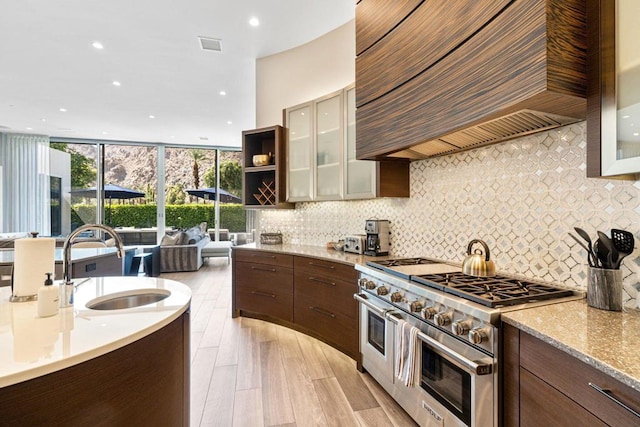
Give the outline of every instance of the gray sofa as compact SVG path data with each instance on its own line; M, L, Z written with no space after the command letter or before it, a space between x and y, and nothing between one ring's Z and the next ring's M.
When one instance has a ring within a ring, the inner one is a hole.
M210 237L206 232L206 226L204 231L198 230L197 226L184 232L173 233L165 235L162 240L160 250L161 273L192 271L197 271L202 265L203 261L201 252L203 247L207 245L210 241Z

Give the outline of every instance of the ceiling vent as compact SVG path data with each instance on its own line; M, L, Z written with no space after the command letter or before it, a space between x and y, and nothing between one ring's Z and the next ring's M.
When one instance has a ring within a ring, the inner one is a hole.
M221 43L221 39L211 38L199 36L198 38L200 42L201 48L203 50L221 52L222 50Z

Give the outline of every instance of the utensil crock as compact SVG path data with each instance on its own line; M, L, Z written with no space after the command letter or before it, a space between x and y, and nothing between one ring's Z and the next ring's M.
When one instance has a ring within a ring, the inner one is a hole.
M592 307L604 310L615 311L622 311L623 306L622 297L622 290L623 284L622 271L619 269L609 269L589 267L587 281L587 304Z

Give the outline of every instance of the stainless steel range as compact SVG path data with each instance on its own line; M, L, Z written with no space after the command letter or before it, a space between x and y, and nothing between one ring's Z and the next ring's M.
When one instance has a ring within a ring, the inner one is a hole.
M463 275L460 267L427 258L408 258L366 262L368 265L357 265L360 292L353 297L360 302L360 348L362 355L362 365L421 426L498 426L500 313L553 302L583 298L579 293L532 281L500 276L485 278ZM418 349L415 366L419 379L415 387L405 385L395 374L398 361L396 352L399 329L405 322L417 328Z

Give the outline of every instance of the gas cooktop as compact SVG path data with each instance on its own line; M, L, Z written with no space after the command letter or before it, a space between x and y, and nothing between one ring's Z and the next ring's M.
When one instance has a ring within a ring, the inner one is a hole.
M469 276L462 273L459 267L437 261L432 258L412 258L394 259L366 262L369 266L407 280L453 295L466 299L491 308L509 306L570 296L574 295L573 291L559 288L549 285L500 275L492 277L483 277Z
M490 307L506 306L552 299L574 295L571 290L562 289L547 285L499 275L489 278L469 276L459 272L452 273L417 275L411 277L411 281L435 288L447 293L459 296L465 299Z

